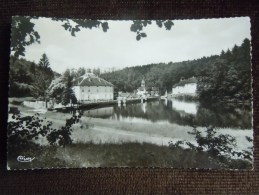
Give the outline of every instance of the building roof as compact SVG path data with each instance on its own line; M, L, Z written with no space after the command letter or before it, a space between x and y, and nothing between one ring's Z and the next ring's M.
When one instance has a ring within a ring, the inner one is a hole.
M185 84L196 83L197 83L197 79L194 77L190 77L192 78L184 79L180 80L180 81L173 86L174 87L187 85Z
M113 84L97 76L92 73L86 73L86 74L78 78L74 79L73 84L75 86L113 86Z

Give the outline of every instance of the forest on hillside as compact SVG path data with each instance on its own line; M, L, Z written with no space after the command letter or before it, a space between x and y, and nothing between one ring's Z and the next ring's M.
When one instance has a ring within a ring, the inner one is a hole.
M251 70L250 47L250 41L246 38L240 46L235 45L231 50L224 51L222 50L221 54L208 57L203 57L199 59L173 63L174 62L144 65L142 66L128 67L121 70L100 74L101 77L114 84L115 88L115 91L131 92L137 89L140 85L142 79L145 79L147 88L156 87L160 88L160 94L164 94L166 90L170 92L174 84L178 83L181 78L189 78L193 76L198 77L198 93L201 100L227 100L250 101L251 97Z
M170 92L174 84L178 83L181 78L189 78L195 76L198 80L198 94L201 100L212 101L251 101L251 70L250 47L250 41L246 38L240 46L235 45L231 50L224 51L222 50L221 54L208 57L203 57L199 59L173 63L174 62L144 65L124 68L124 69L100 74L100 69L93 68L92 72L110 82L114 84L115 89L115 93L119 91L132 92L140 86L142 79L145 79L147 88L158 87L160 91L160 94L164 94L166 90ZM9 93L10 97L24 97L28 96L39 97L44 97L48 88L53 80L61 76L52 70L46 54L43 54L38 64L22 59L16 59L11 56L10 61L10 84ZM82 67L77 70L70 70L71 79L80 76L89 71ZM63 76L68 74L67 70Z
M52 70L47 56L46 54L43 54L39 62L37 63L29 61L23 58L18 59L13 56L10 57L10 61L9 82L9 97L26 97L30 96L37 97L44 97L46 89L48 88L52 80L56 77L61 76Z

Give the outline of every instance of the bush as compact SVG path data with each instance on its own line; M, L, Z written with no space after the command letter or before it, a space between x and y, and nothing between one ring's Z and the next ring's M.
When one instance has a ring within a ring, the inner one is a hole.
M34 116L21 116L21 113L14 112L12 116L12 120L8 122L7 137L8 135L8 146L10 150L28 146L36 140L41 136L46 137L48 141L51 145L55 145L64 146L72 143L71 135L72 129L73 124L77 123L82 116L82 112L80 110L78 113L74 112L71 118L66 120L66 125L56 129L52 127L52 122L44 120L45 119L40 118L39 114L35 114Z
M187 133L194 135L197 145L195 145L190 142L184 141L186 140L181 140L174 143L175 142L169 142L169 146L173 148L178 148L183 146L184 145L197 152L205 152L209 154L212 158L219 160L220 163L224 163L230 166L232 166L233 160L232 162L232 157L237 157L241 158L250 162L252 161L252 148L248 148L248 150L244 150L241 152L234 149L236 146L236 140L234 137L227 134L222 134L216 135L217 132L215 128L211 127L208 127L205 132L205 136L202 136L202 132L198 131L196 127L194 127L192 131ZM252 139L248 137L245 138L251 143ZM240 164L248 164L240 161L242 161L243 160L238 160L242 163Z

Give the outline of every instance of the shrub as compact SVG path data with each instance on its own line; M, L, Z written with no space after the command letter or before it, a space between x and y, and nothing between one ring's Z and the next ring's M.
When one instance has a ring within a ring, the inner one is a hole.
M193 143L183 140L178 141L174 143L173 141L169 142L169 146L173 148L178 148L183 146L184 145L188 146L191 149L197 152L207 152L211 157L219 159L222 162L227 162L227 159L230 159L235 156L247 160L251 162L252 160L252 148L248 148L248 150L238 151L235 150L236 144L236 140L234 137L227 134L220 134L216 135L217 132L215 128L211 127L208 127L205 132L205 136L203 136L201 132L196 129L198 128L194 127L192 131L187 133L194 135L194 137L197 144L198 145L194 145ZM251 143L252 139L248 137L245 138Z
M13 113L12 120L8 122L8 127L7 132L9 149L14 149L27 146L35 140L36 140L41 136L46 137L48 141L51 145L55 145L64 146L72 143L71 135L72 129L73 124L78 123L82 115L82 111L77 112L73 112L72 118L66 119L66 124L60 128L56 129L52 127L52 121L47 121L39 116L39 114L35 114L34 116L22 116L18 113Z

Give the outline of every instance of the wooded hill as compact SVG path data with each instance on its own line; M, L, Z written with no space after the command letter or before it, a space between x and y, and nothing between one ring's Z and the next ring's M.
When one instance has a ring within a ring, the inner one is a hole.
M199 59L180 62L175 63L171 62L167 63L152 64L140 66L128 67L117 71L101 74L101 77L110 82L113 83L117 91L131 92L137 89L140 85L142 79L145 79L147 88L156 87L160 88L160 93L164 94L167 89L168 93L172 90L172 86L180 81L181 78L189 78L193 76L198 77L198 92L200 99L209 100L250 100L251 96L251 73L250 50L250 41L246 38L240 46L234 46L232 50L222 51L220 55L216 55L208 57L204 57Z
M46 89L48 88L53 78L60 76L59 74L51 70L49 66L48 60L46 56L42 58L44 60L42 60L37 64L33 62L28 61L22 58L20 59L15 59L12 55L10 58L9 85L9 96L12 97L26 97L30 96L37 97L44 97Z
M158 87L160 91L160 94L164 94L166 90L171 93L172 86L179 82L181 78L189 78L195 76L198 81L198 95L201 100L212 101L247 101L251 102L251 78L250 43L251 42L246 38L240 46L234 46L231 50L223 51L218 55L180 62L175 63L171 62L167 63L152 64L125 68L121 70L105 73L99 75L100 71L97 71L99 76L108 81L114 84L115 89L115 93L119 91L132 92L140 86L142 79L145 79L146 85L147 88ZM10 86L9 93L10 97L22 97L27 96L44 97L47 89L53 79L60 76L59 74L51 70L47 57L43 54L39 64L22 59L14 59L14 57L10 57ZM83 68L79 68L76 72L70 72L72 79L84 74L87 71Z

